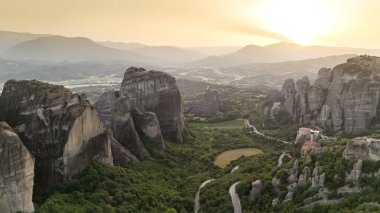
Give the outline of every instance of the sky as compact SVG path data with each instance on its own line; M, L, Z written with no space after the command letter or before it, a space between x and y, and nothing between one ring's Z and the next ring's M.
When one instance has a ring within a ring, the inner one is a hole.
M380 48L380 0L0 0L0 30L88 37L94 40L103 41L136 42L154 45L198 46L240 46L250 44L265 45L282 41L292 42L309 45L346 46L353 47Z

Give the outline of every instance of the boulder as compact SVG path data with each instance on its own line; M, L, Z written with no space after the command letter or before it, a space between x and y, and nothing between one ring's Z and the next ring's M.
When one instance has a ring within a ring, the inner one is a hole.
M9 125L4 122L0 122L0 196L0 211L4 213L21 212L33 212L34 208L32 200L34 180L34 158L28 150L23 144L19 137Z

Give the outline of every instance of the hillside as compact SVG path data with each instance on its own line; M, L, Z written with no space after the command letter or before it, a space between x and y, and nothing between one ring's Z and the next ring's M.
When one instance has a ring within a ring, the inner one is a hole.
M52 61L89 61L93 60L102 61L126 60L133 61L146 61L151 59L151 58L134 53L102 46L87 38L77 37L50 36L46 37L41 37L28 41L23 42L15 45L3 53L4 58L16 60L29 60Z
M223 67L236 66L245 64L260 63L270 63L309 59L334 55L353 54L365 54L378 55L380 54L380 50L372 49L345 48L341 47L313 46L304 46L292 43L282 42L266 46L248 45L232 53L220 56L211 56L191 63L188 65L197 66L202 66Z
M13 46L17 44L25 41L32 40L39 37L48 36L46 35L38 34L26 33L22 33L6 31L1 31L0 29L0 52L2 52Z
M255 87L259 86L272 87L277 87L281 86L283 80L290 77L297 78L300 76L307 76L311 79L315 79L320 68L325 67L333 67L341 63L344 63L347 59L356 56L348 54L349 55L340 55L309 59L305 60L291 61L275 63L256 63L230 67L216 68L210 67L194 68L190 68L183 70L178 69L172 73L180 78L184 78L190 80L200 81L219 84L226 84L241 87Z

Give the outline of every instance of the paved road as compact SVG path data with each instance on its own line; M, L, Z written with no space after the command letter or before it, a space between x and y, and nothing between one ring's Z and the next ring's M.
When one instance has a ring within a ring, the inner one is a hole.
M229 191L233 206L234 210L234 213L242 213L241 207L240 200L237 193L236 192L236 185L237 185L241 182L239 181L235 183L230 187Z
M235 166L231 171L230 174L234 172L239 169L239 166L241 165L239 165Z
M207 185L209 183L214 180L216 179L210 179L205 181L200 185L200 188L199 186L198 190L195 196L194 203L194 213L197 213L199 211L200 205L199 201L200 199L200 193L201 189Z
M262 136L269 139L288 144L292 143L290 142L289 142L282 140L269 136L265 135L257 130L257 128L253 125L251 125L248 119L244 119L244 124L245 128L250 129L252 129L254 133Z
M277 167L280 167L283 163L283 158L286 156L292 159L293 159L290 155L286 153L282 153L279 158L278 160L278 164Z

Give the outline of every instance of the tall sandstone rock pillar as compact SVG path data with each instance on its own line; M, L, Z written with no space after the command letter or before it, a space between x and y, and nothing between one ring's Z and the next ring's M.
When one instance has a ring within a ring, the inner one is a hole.
M34 174L34 159L28 150L23 144L18 136L10 126L4 122L0 122L0 212L4 213L23 212L33 212L34 210L32 200L34 180L33 182Z
M0 100L0 120L6 121L18 134L24 144L35 158L35 184L38 190L49 191L56 185L66 179L68 179L77 174L86 167L94 156L98 156L106 163L112 164L112 158L111 145L101 143L110 143L110 140L104 140L100 135L104 134L98 115L95 109L84 96L73 94L62 86L53 85L35 81L18 81L10 80L5 85Z
M183 135L186 131L184 120L182 99L178 87L177 87L175 78L165 73L157 71L148 71L142 68L131 67L125 72L123 81L122 82L120 90L120 96L124 96L129 97L132 102L133 107L137 108L143 112L151 112L155 113L160 126L163 137L178 143L183 143Z

